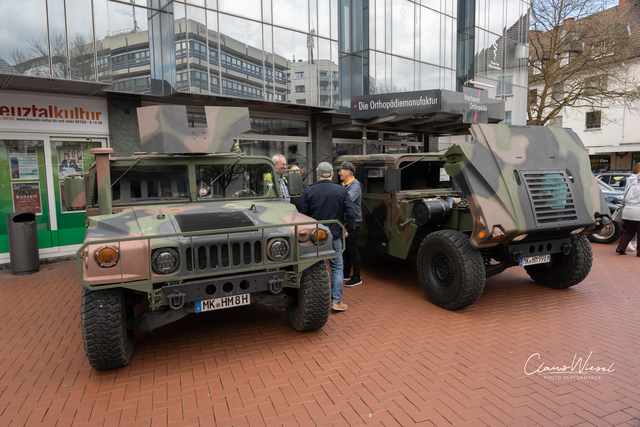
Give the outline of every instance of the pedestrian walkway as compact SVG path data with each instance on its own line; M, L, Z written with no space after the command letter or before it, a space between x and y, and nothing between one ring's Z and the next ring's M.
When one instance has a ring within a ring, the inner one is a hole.
M0 426L315 426L414 426L640 425L640 258L615 255L615 245L594 245L594 266L586 281L568 290L551 290L532 283L522 268L514 268L487 280L485 292L477 303L461 311L446 311L428 302L418 283L414 264L367 253L363 260L363 285L343 291L349 311L332 314L325 328L311 333L299 333L288 325L284 310L252 305L218 312L193 315L152 332L136 334L136 350L130 366L111 372L93 371L85 358L80 329L80 292L74 262L44 265L37 274L19 277L0 270L0 339Z

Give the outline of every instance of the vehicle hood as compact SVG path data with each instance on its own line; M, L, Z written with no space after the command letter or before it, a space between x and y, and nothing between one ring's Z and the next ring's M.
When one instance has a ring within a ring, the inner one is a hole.
M587 150L574 132L570 129L480 124L471 126L472 142L453 145L444 155L446 159L445 171L454 178L465 194L474 218L474 229L470 240L475 247L489 247L499 243L489 239L497 226L506 236L500 240L505 241L522 234L540 231L569 230L593 226L597 216L610 214L605 199L596 180L591 171ZM484 240L479 237L480 230L485 236Z
M282 202L269 202L240 201L236 202L214 202L203 204L194 204L128 208L117 214L96 216L88 218L86 240L115 239L138 236L156 236L186 232L193 232L265 225L286 224L296 224L313 221L310 217L298 213L294 205Z

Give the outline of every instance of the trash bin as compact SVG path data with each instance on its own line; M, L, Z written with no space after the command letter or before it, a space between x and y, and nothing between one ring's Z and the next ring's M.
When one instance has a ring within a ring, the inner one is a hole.
M40 265L37 234L36 215L34 211L25 211L7 215L8 238L11 269L15 275L22 275L34 273L38 271Z

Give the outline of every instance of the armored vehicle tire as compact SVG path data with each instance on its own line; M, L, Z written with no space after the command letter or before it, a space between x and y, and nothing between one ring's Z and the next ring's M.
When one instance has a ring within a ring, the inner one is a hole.
M134 331L127 328L127 319L132 313L132 308L126 305L126 290L119 288L96 290L83 289L81 304L81 327L85 351L90 364L96 370L107 370L119 368L128 364L133 354L134 348Z
M614 222L613 221L610 225L602 229L599 233L595 234L591 234L587 236L588 240L594 243L598 243L607 244L615 242L620 236L624 230L622 225Z
M485 270L483 258L479 251L472 247L468 236L461 232L453 230L442 230L427 235L421 244L418 252L417 265L419 279L423 289L430 301L439 306L451 310L461 309L470 305L479 299L484 289L485 281Z
M310 331L319 329L325 325L329 317L331 300L331 285L326 263L325 261L320 261L303 271L300 287L297 292L297 300L286 308L288 319L296 330L301 331Z
M555 289L564 289L577 284L586 278L590 271L593 257L591 247L587 238L582 235L576 235L571 237L571 250L568 255L560 254L552 254L550 263L538 264L525 267L526 271L533 280L544 286Z

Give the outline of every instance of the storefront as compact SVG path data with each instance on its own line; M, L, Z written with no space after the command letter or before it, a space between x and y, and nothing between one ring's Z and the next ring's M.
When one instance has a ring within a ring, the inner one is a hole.
M38 244L42 258L72 254L83 241L85 229L84 212L69 212L65 209L63 180L65 175L87 171L94 159L91 153L92 148L108 146L108 133L107 100L99 99L36 95L26 95L22 93L4 93L0 103L0 264L9 261L9 249L6 216L14 212L32 211L36 213Z

